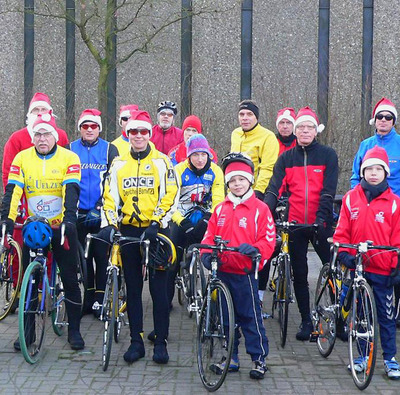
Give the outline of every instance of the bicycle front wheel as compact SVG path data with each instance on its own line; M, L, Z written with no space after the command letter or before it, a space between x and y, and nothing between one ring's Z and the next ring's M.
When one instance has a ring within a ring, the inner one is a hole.
M378 342L378 327L376 307L374 298L371 287L365 282L361 282L356 288L353 295L352 310L350 314L349 331L349 350L350 368L354 382L358 389L363 390L368 387L372 378L375 366Z
M114 266L109 272L106 285L104 297L103 304L102 318L104 322L103 342L102 357L102 363L103 371L107 370L109 363L111 352L113 338L113 334L116 323L116 316L118 313L118 280L116 268Z
M40 359L44 344L45 334L45 325L48 312L48 304L46 300L47 292L44 276L44 269L41 262L33 261L28 267L24 275L21 287L18 318L19 322L19 339L22 353L26 361L32 364L36 363Z
M319 351L322 356L326 358L331 354L336 340L336 324L335 301L335 296L336 289L330 274L330 264L325 264L320 271L317 283L315 295L315 310L317 319L316 328L318 332L317 345Z
M208 391L212 392L217 390L223 383L228 372L232 354L235 325L234 320L234 313L232 300L229 289L220 281L209 284L210 288L202 307L197 332L197 360L200 377L203 384Z
M22 255L20 245L15 241L10 239L9 244L11 246L3 251L0 257L0 320L4 319L9 313L15 311L18 303L18 295L20 288L22 277Z
M116 315L116 319L114 329L114 340L118 344L121 331L122 325L124 321L124 316L126 309L126 302L127 296L126 283L121 269L118 278L119 291L118 292L118 311Z
M280 329L280 341L281 347L284 347L286 342L287 336L288 318L290 298L290 293L291 273L290 262L289 257L286 255L281 258L283 260L279 263L282 265L281 270L282 275L279 281L278 296L278 306Z
M54 286L53 301L51 310L52 326L54 331L56 335L61 336L64 331L64 328L67 324L67 314L65 302L65 295L61 278L58 268L57 267L53 269L56 270Z

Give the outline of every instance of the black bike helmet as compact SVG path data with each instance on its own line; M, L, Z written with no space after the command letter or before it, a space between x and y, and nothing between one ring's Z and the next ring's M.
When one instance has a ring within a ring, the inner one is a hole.
M50 225L48 221L45 217L37 216L29 216L25 222L22 229L23 241L25 245L32 249L45 248L50 244L52 236L52 230Z
M174 115L177 115L177 108L175 103L171 101L163 101L159 103L157 110L157 114L163 110L164 109L168 109L172 111L173 111Z
M149 251L149 261L148 266L154 269L159 270L167 270L175 263L176 259L176 252L175 247L172 241L166 236L160 233L159 233L156 238L154 242L150 244Z
M249 180L253 185L254 181L254 165L250 157L247 155L243 153L237 152L232 152L228 154L222 159L222 162L221 166L225 176L225 181L227 184L227 175L226 170L229 165L233 163L243 163L251 168L251 176L250 174L246 174L246 178L249 178ZM239 168L235 170L240 173L242 171ZM251 177L251 182L250 180Z

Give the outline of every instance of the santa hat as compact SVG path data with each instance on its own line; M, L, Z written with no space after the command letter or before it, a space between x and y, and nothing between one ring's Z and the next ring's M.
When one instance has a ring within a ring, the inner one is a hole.
M43 129L47 132L51 132L57 142L59 138L56 125L55 118L49 113L45 113L47 114L39 114L33 124L32 129L32 144L33 142L33 135Z
M228 165L225 170L225 183L228 184L232 178L232 177L240 175L240 176L245 177L252 185L254 182L254 176L253 169L247 164L243 162L239 161L236 161L229 164Z
M121 118L124 117L130 118L131 116L131 112L140 110L139 109L138 106L134 104L129 104L131 105L122 105L120 108L119 121L119 125L122 126L122 122Z
M191 116L186 117L182 125L182 129L183 131L185 130L189 127L195 128L196 129L198 133L202 133L202 126L201 121L198 117L194 115L189 115Z
M145 129L149 130L150 138L152 135L152 122L149 114L145 111L132 111L131 114L130 118L126 126L126 130L128 135L129 130L134 129L139 129L137 128Z
M50 111L52 108L51 106L49 97L44 93L38 92L36 92L32 98L30 102L27 114L28 117L34 108L40 106L44 107Z
M387 176L390 176L389 159L386 151L383 147L376 146L367 151L363 159L360 170L360 175L362 178L365 168L370 166L377 165L381 165L387 173Z
M80 129L81 125L85 123L90 122L96 123L99 126L100 132L102 129L101 113L99 110L95 109L85 109L81 114L78 121L78 131L80 131Z
M300 109L297 114L294 125L296 129L299 124L303 122L308 121L312 122L315 126L317 130L318 133L320 133L325 129L325 125L321 124L319 124L319 120L316 114L310 107L307 106Z
M389 100L383 97L382 99L377 102L373 110L372 115L372 119L370 119L369 124L372 125L374 124L376 115L380 112L385 111L392 113L394 117L395 117L394 122L395 123L397 119L397 111L394 104Z
M276 125L277 129L279 123L282 119L286 119L292 123L294 126L296 115L294 109L289 107L285 107L285 108L279 110L277 114Z
M206 152L211 159L213 157L211 153L209 145L207 139L201 134L196 134L192 136L191 136L187 142L186 144L187 150L187 156L190 157L193 153L198 152Z

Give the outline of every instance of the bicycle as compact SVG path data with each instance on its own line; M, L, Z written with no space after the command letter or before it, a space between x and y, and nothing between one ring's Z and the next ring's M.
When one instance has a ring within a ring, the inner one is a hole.
M19 327L19 338L21 351L26 361L31 364L35 363L41 358L45 340L46 320L49 315L51 315L52 327L57 336L61 336L65 328L68 324L65 302L65 295L58 268L54 258L52 262L49 275L48 259L44 252L47 246L35 250L30 249L29 253L31 258L33 258L25 272L21 286L18 317ZM85 279L83 278L85 270L83 269L85 262L80 251L78 258L78 269L77 273L81 294L84 293L84 289ZM68 244L65 238L65 224L61 225L61 245L68 249Z
M103 301L101 308L100 319L104 324L102 351L102 368L105 372L109 365L113 340L118 343L123 322L125 326L124 314L126 310L126 291L125 286L120 286L124 282L122 273L121 246L121 242L125 245L133 243L139 243L144 245L144 261L145 267L147 267L150 241L139 238L123 236L118 230L113 236L112 244L92 234L87 234L86 241L85 256L88 256L91 239L95 239L110 244L111 248L109 258L107 269L107 277Z
M22 253L21 248L17 242L13 239L11 235L6 234L6 226L4 223L1 229L0 252L1 250L0 259L0 320L2 320L10 313L15 311L17 307L22 277ZM16 223L14 228L22 228L21 224Z
M346 248L355 249L357 252L355 260L355 271L348 289L345 301L349 299L350 311L348 317L348 336L350 367L353 380L358 389L363 390L368 387L373 376L376 361L378 341L378 329L377 314L373 292L371 287L367 282L364 276L363 257L366 252L371 249L389 251L395 251L400 257L400 250L395 247L374 245L370 240L356 244L338 243L333 243L333 257L336 261L338 248ZM332 314L326 314L324 318L333 330L332 336L336 335L334 322L335 316ZM361 370L360 370L358 360L362 358ZM329 305L325 310L329 311Z
M280 241L281 245L279 254L273 261L274 270L272 276L272 286L273 292L271 317L274 318L274 314L276 309L278 310L278 320L280 327L280 341L281 347L285 347L287 336L288 319L289 309L289 305L294 302L292 280L292 271L289 250L289 237L290 231L294 231L297 229L311 228L316 229L318 225L299 224L294 221L292 222L277 220L275 223L277 232L280 232Z
M227 247L228 241L222 240L219 236L214 239L215 245L198 244L194 244L190 246L189 252L195 249L207 249L212 251L211 268L209 273L204 295L204 299L197 327L197 360L198 368L201 380L205 388L210 392L218 390L225 380L229 367L229 363L232 357L235 323L234 309L231 295L229 290L225 284L218 278L218 254L228 251L234 252L238 252L238 247ZM254 261L257 276L259 263L262 255L258 254ZM216 367L227 361L222 369Z

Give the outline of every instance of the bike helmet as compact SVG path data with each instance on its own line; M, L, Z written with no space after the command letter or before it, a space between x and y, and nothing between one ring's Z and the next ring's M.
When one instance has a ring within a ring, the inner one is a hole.
M52 230L50 225L48 221L45 217L35 216L30 216L25 222L22 229L23 241L25 245L32 249L45 248L50 244L52 236Z
M239 175L243 176L248 179L251 184L255 183L254 182L254 165L250 157L243 153L237 152L233 152L226 155L222 160L222 164L221 166L225 176L226 185L234 175Z
M149 249L149 261L148 266L154 269L159 270L167 270L175 263L176 259L176 252L175 247L172 241L166 236L160 233L159 233L156 238L155 242L151 243Z
M167 109L172 111L175 114L173 115L177 115L177 108L175 103L171 101L163 101L159 103L157 110L157 114L163 110L163 109Z

